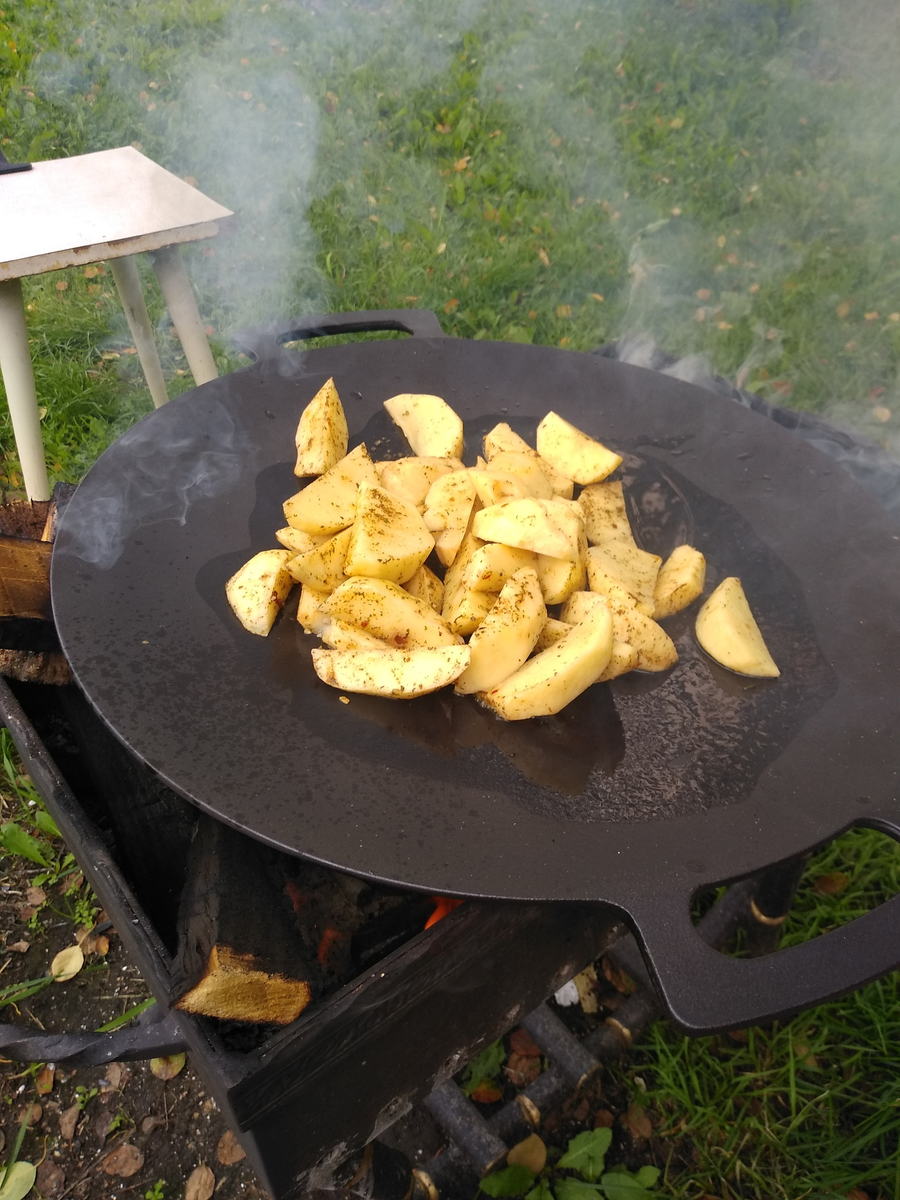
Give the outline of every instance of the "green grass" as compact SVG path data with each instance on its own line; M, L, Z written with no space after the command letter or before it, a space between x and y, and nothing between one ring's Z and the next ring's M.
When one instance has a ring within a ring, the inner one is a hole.
M131 143L238 212L236 233L185 252L221 370L233 368L229 331L272 314L414 306L435 310L448 334L588 349L629 332L647 332L676 354L704 354L715 369L781 403L826 413L899 450L900 403L900 116L895 83L900 40L897 6L879 0L644 0L563 0L552 7L512 0L396 0L297 4L290 0L126 0L111 6L88 0L0 0L0 145L9 159L56 157ZM661 1193L673 1196L839 1196L855 1185L900 1200L894 1047L897 1043L897 979L893 977L741 1043L725 1038L684 1041L661 1024L626 1067L626 1080L643 1079L660 1127L686 1126L663 1140L673 1152ZM109 275L88 268L25 281L28 319L52 477L73 480L151 404ZM811 873L842 869L852 882L838 897L805 888L788 936L808 936L893 893L898 882L896 849L872 833L853 833L818 858ZM171 395L193 383L148 270L143 268ZM18 495L22 481L5 412L0 417L0 490Z

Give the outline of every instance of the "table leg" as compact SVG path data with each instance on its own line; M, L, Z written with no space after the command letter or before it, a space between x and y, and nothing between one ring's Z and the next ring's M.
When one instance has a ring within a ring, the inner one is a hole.
M155 252L152 256L153 265L174 326L181 342L197 386L218 378L218 374L186 269L178 247L170 246Z
M27 495L30 500L48 500L51 496L43 448L34 378L30 355L21 284L18 279L0 281L0 372L3 378Z
M158 408L168 400L165 381L134 257L127 256L108 260L138 353L154 405Z

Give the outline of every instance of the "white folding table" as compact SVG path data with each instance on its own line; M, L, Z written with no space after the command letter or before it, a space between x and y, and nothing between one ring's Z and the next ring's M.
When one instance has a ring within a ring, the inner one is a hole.
M68 158L33 163L30 170L0 174L0 364L27 493L31 500L50 498L20 278L108 259L155 406L169 398L133 255L152 251L153 268L197 385L218 377L178 244L217 236L221 224L234 214L129 146Z

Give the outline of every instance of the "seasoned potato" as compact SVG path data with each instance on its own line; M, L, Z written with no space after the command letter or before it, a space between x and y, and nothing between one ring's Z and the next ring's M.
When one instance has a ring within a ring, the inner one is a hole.
M297 620L306 633L313 633L316 615L331 593L327 591L316 589L302 584L297 613Z
M618 481L606 481L585 486L578 499L583 511L587 536L591 544L601 545L610 542L620 542L630 545L636 545L627 512L622 483Z
M445 620L425 603L408 593L400 586L388 580L357 577L348 580L333 592L321 607L326 614L363 629L393 646L405 649L435 647L458 644L462 640L453 633Z
M452 472L465 470L461 460L457 458L417 457L406 457L400 459L376 464L381 484L387 491L401 499L419 508L424 507L429 488L440 477Z
M382 640L364 630L332 617L320 610L313 614L310 624L312 630L328 647L338 650L385 650L394 648Z
M457 680L455 692L467 694L487 690L501 683L521 666L529 656L546 621L546 612L536 572L526 567L506 583L490 611L471 637L469 644L471 655L470 664Z
M572 479L541 458L537 451L529 446L527 442L512 430L508 423L500 423L485 435L483 441L484 455L489 464L499 453L508 452L527 454L537 460L552 489L554 495L568 499L573 498L574 484Z
M706 601L697 616L695 631L700 646L717 662L736 673L757 677L772 678L780 676L780 672L771 656L752 613L739 579L734 576L724 579Z
M660 556L654 555L623 541L613 541L591 547L588 551L588 572L593 568L611 577L629 592L652 616L655 612L655 588L662 560Z
M360 486L355 519L350 531L344 568L346 576L363 575L391 580L399 584L405 583L425 561L434 546L434 540L417 508L380 487L363 482Z
M549 412L537 427L536 443L538 454L554 467L573 478L577 484L590 484L603 480L622 463L622 458L553 412Z
M446 567L454 561L472 513L477 497L477 490L470 471L465 470L441 476L430 488L425 502L424 521L427 528L434 536L435 549L442 564Z
M491 542L483 545L475 551L465 570L464 582L466 586L476 591L499 592L507 581L520 570L526 567L536 567L538 557L532 552Z
M393 420L400 428L416 455L461 458L463 451L463 422L444 400L437 396L403 393L384 401L384 406Z
M250 632L264 637L268 634L294 583L285 565L292 553L285 549L273 549L259 552L240 568L226 583L226 594L229 604L241 623Z
M476 535L486 541L496 542L556 558L572 561L578 557L577 535L574 539L567 519L560 520L566 501L548 501L526 498L488 507L476 514L473 527Z
M598 606L579 624L552 646L533 657L500 685L479 693L479 699L506 720L517 720L557 713L596 681L609 662L613 641L613 621L608 609Z
M346 529L309 551L291 558L287 564L287 569L294 580L320 591L330 592L346 579L344 567L352 529Z
M324 682L343 691L395 698L412 698L424 695L447 685L457 679L469 662L469 646L459 645L440 648L405 650L394 649L356 650L341 651L316 649L312 651L313 664L317 674Z
M688 545L682 545L675 548L660 570L654 591L655 617L660 618L672 615L687 607L702 594L705 582L706 562L701 552Z
M318 545L327 540L329 535L320 535L314 536L288 526L276 530L275 538L283 547L292 551L295 555L304 554L312 550Z
M289 525L313 535L332 535L352 524L355 517L359 483L365 482L377 486L378 478L365 446L361 444L326 472L284 503L284 515Z
M407 582L402 585L406 591L426 603L437 612L441 612L444 594L444 584L440 579L424 562Z
M333 379L328 379L301 415L295 438L297 457L294 474L298 476L321 475L342 459L347 453L348 441L348 427L344 411Z

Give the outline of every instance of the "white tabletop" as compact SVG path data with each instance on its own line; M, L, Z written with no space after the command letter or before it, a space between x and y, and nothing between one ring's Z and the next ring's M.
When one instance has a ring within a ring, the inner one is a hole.
M160 248L168 245L216 236L221 220L232 217L233 213L129 146L72 157L34 163L31 171L0 175L0 281Z

